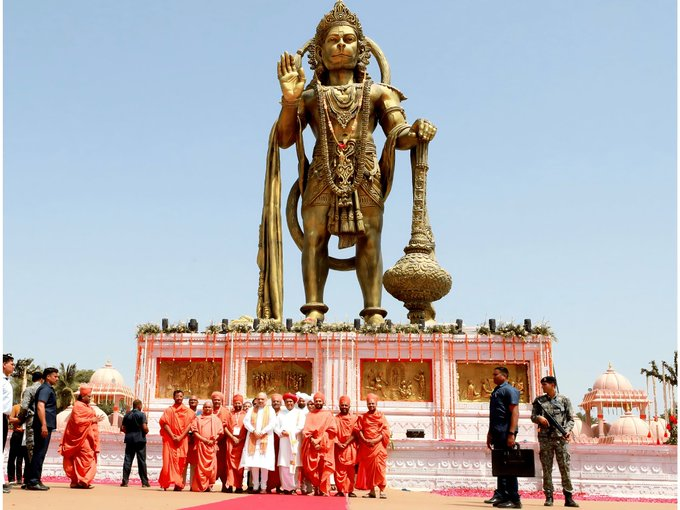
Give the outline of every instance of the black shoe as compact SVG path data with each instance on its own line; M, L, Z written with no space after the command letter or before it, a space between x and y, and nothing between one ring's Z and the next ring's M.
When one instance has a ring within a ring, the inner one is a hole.
M7 484L3 484L3 493L9 493L11 490L10 485L8 482Z
M47 491L49 488L39 483L38 484L32 485L27 485L27 490Z
M579 507L579 504L574 501L572 496L570 495L565 495L565 507L572 507L576 508Z
M142 487L145 488L149 488L150 486L150 484L148 483L142 483Z
M497 504L493 505L498 508L522 508L522 506L521 501L514 502L509 500L502 503Z
M544 504L544 506L549 507L553 506L554 503L553 496L549 495L547 495Z
M128 487L128 482L124 481L122 482L121 482L120 486L123 487Z
M234 490L234 493L239 494L243 493L244 492L242 488L239 487Z
M501 504L505 503L509 501L509 499L505 498L499 498L498 500L493 503L493 507L497 507Z
M493 504L506 501L507 499L502 497L498 495L493 495L490 499L484 500L484 503L489 504Z
M26 484L22 484L20 488L24 490L28 489L27 488L27 485Z
M357 496L354 492L350 492L348 495L348 497L352 498L356 498Z

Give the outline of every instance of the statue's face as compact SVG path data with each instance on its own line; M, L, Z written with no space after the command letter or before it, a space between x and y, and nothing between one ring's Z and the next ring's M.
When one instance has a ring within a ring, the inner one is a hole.
M350 69L354 69L358 61L358 39L355 30L351 27L347 25L341 25L330 28L326 35L321 47L322 57L324 65L329 71Z

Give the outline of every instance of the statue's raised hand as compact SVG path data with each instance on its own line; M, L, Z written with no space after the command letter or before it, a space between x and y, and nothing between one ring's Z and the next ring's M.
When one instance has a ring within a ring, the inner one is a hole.
M277 65L277 74L280 84L284 100L289 101L294 101L300 98L304 89L305 81L305 74L302 67L297 67L294 56L286 52L281 57Z
M437 129L432 123L427 120L423 119L417 119L413 124L409 132L409 136L416 137L418 140L430 142L436 135Z

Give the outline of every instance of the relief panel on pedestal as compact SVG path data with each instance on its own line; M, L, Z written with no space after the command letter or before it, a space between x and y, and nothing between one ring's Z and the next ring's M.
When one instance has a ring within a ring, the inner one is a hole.
M375 393L382 401L399 401L432 402L432 372L431 359L417 361L382 360L378 361L370 360L361 360L360 364L361 382L361 392L362 400L368 393Z
M268 394L276 393L297 392L312 393L313 371L312 361L305 360L287 361L273 361L247 360L247 396L254 396L261 392Z
M195 395L200 399L210 399L212 391L221 389L221 379L222 365L221 361L199 361L184 359L167 359L159 358L157 361L155 398L165 398L172 399L174 390L181 389L186 396Z
M475 363L457 362L456 366L457 370L459 394L458 397L460 402L488 402L491 394L496 385L494 384L492 375L494 367L498 366L498 363ZM508 383L517 388L520 392L520 403L526 403L531 402L529 393L528 376L528 364L524 363L510 363L502 366L508 367L509 375Z

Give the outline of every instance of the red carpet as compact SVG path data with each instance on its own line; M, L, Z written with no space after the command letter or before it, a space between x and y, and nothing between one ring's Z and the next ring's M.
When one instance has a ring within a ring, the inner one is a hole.
M187 507L181 510L293 510L317 510L322 508L324 510L348 510L348 498L336 497L293 496L287 495L257 495L246 495L242 497L196 506Z

